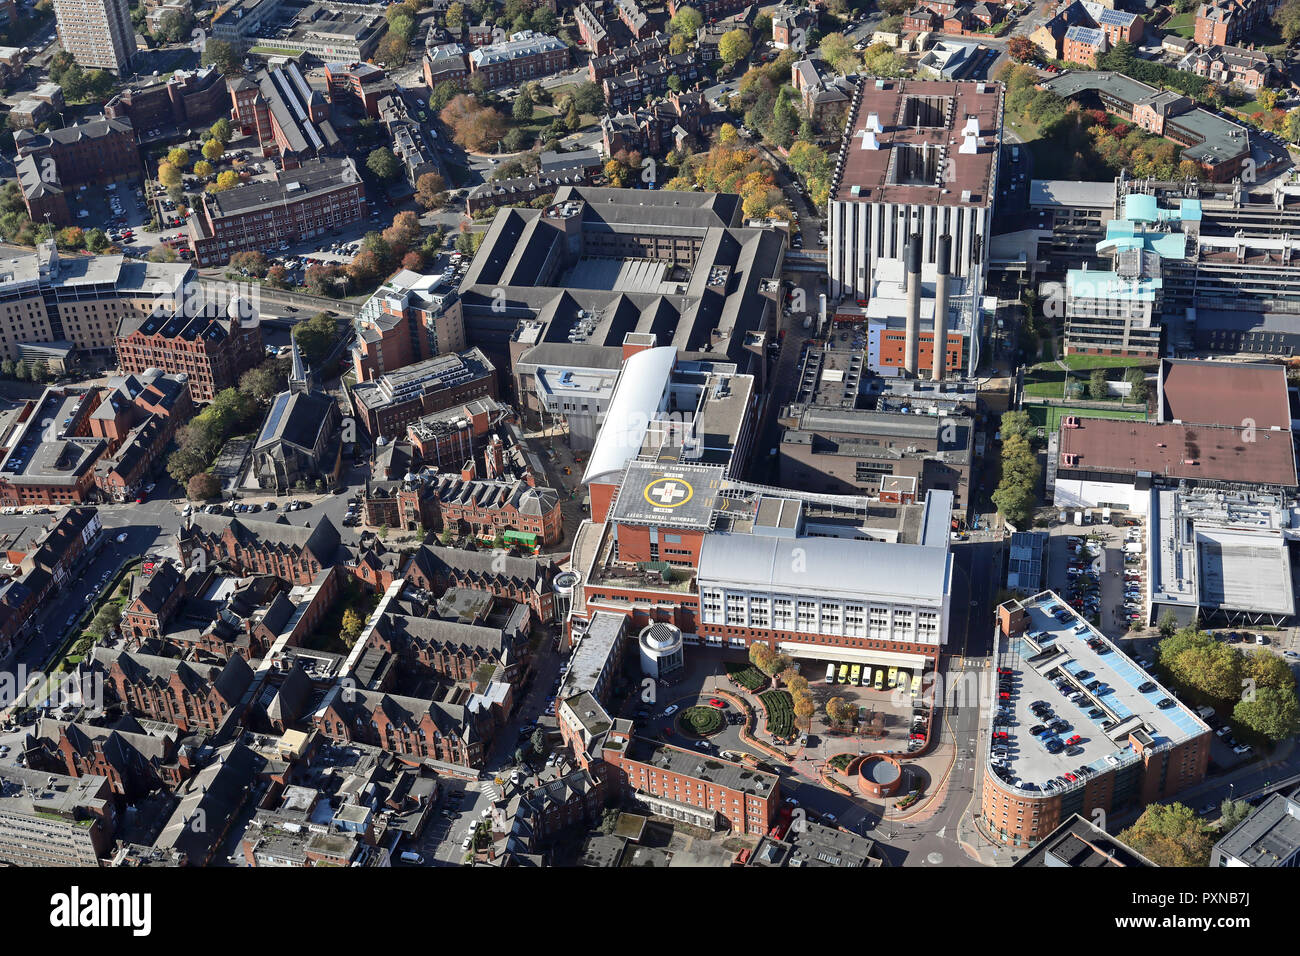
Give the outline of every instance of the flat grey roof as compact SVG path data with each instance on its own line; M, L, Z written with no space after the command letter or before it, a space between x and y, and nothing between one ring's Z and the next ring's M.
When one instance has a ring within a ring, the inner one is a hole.
M1113 182L1087 182L1063 180L1036 180L1030 180L1030 206L1096 209L1113 209L1116 197L1116 189Z
M1225 854L1248 866L1268 868L1287 864L1300 849L1300 804L1282 794L1273 794L1245 820L1215 844L1216 855Z

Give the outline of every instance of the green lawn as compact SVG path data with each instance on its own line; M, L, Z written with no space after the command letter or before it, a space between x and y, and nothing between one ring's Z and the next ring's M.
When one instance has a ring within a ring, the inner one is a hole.
M1063 358L1064 363L1072 370L1088 370L1096 368L1112 368L1151 365L1155 364L1153 360L1132 357L1083 354L1072 354Z
M1146 420L1146 415L1144 411L1136 409L1106 409L1102 410L1064 406L1025 405L1024 409L1028 414L1032 423L1036 426L1044 429L1049 434L1059 428L1060 420L1067 415L1076 415L1083 418L1097 418L1135 420Z
M1167 21L1162 28L1165 32L1171 32L1183 38L1190 38L1194 35L1195 21L1195 12L1188 12L1174 17Z

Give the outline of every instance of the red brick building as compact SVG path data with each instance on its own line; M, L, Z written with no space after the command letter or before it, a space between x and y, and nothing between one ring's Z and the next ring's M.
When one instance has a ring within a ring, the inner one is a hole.
M489 88L517 84L554 75L566 69L570 63L569 48L552 36L524 31L515 34L505 41L478 47L468 57L471 74L482 74Z
M181 563L186 568L195 567L201 553L207 567L220 562L241 575L270 574L294 584L310 585L319 573L340 562L340 537L335 527L325 515L312 527L262 520L220 517L199 513L189 518L178 534Z
M121 651L117 652L101 649L96 651L95 662L105 670L106 682L129 712L137 716L173 723L183 731L203 731L215 733L237 707L253 679L253 673L244 659L236 654L221 666L186 662L179 659Z
M775 822L781 802L779 776L713 757L704 763L697 752L637 737L616 727L608 732L602 754L611 791L648 806L656 814L716 828L725 821L733 833L761 835L767 832Z
M124 372L139 375L150 369L159 369L170 375L187 375L191 400L201 403L211 402L218 391L237 385L244 372L260 363L265 357L260 323L238 306L225 307L206 305L195 311L183 309L174 313L127 317L119 328L116 348L119 366Z
M219 193L206 193L187 224L196 264L204 267L225 264L236 251L266 250L280 243L293 243L321 236L365 218L365 190L353 158L323 157L308 160L293 168L277 171L275 180L256 180Z
M416 585L440 595L450 587L460 587L480 589L527 605L541 624L549 623L553 618L554 597L552 584L557 572L555 565L548 560L518 557L482 551L469 551L426 544L414 553L402 570L402 577Z
M154 571L148 575L139 575L132 579L132 595L123 611L120 628L129 641L138 642L145 639L161 637L167 623L186 598L186 585L183 577L169 561L155 566Z
M313 718L314 727L335 742L366 744L411 757L430 758L469 768L481 768L490 739L483 734L480 726L487 718L481 713L473 713L463 706L360 689L335 687L330 692Z

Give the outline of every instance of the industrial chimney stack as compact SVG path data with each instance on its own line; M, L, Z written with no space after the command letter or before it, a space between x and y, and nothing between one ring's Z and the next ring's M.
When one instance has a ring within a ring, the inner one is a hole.
M932 378L935 382L943 381L946 369L946 341L949 300L951 237L947 234L939 236L937 248L937 273L936 278L933 347Z
M914 233L910 238L905 250L906 262L907 302L906 306L904 356L904 369L906 374L915 378L919 370L919 329L920 299L922 287L921 274L921 262L922 254L921 235Z

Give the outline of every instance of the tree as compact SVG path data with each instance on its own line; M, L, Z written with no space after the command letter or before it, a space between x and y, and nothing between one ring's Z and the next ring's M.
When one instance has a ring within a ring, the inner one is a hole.
M1008 41L1007 48L1008 56L1017 63L1023 63L1037 58L1038 52L1032 41L1026 36L1014 36Z
M571 101L582 114L597 114L603 111L604 103L604 93L601 85L592 81L588 81L579 85L572 94Z
M671 37L669 47L669 53L675 56L686 52L688 41L685 35L680 34L676 34Z
M1281 741L1300 732L1300 708L1293 688L1260 687L1256 689L1253 698L1239 701L1233 709L1233 719L1250 730L1273 741Z
M216 66L223 75L229 75L238 71L240 66L240 58L228 42L209 37L205 43L201 61L204 66L211 65Z
M235 253L230 257L229 264L230 268L235 271L245 271L249 274L260 278L265 276L269 267L270 263L266 255L262 251L253 250Z
M1159 645L1159 659L1164 668L1176 682L1217 700L1224 701L1232 700L1239 695L1245 660L1237 649L1217 641L1194 626L1190 626L1179 630L1172 636L1161 641Z
M421 175L416 181L415 200L422 208L429 209L441 208L447 204L446 183L441 174L437 172L429 172Z
M61 228L55 238L55 245L72 250L76 248L86 248L86 232L77 226L66 226L65 230Z
M327 354L333 347L338 337L338 329L335 319L322 311L306 321L295 324L292 335L305 360L314 365L319 366Z
M515 120L521 122L526 122L532 119L534 114L534 106L532 101L528 96L520 95L514 101L512 108L512 115Z
M1208 865L1213 844L1212 838L1191 808L1180 803L1149 805L1135 823L1120 834L1120 840L1161 867L1203 867Z
M1158 624L1158 630L1162 638L1168 638L1173 636L1177 629L1177 619L1172 610L1166 610L1159 619Z
M417 244L422 232L418 217L411 210L405 210L398 213L380 238L389 246L389 252L386 262L398 258L411 248ZM366 245L374 246L373 240Z
M164 161L158 168L158 180L164 186L169 188L180 186L182 179L182 174L180 170Z
M1220 806L1220 832L1224 834L1228 833L1246 819L1252 812L1253 808L1247 801L1243 800L1224 799Z
M676 15L672 17L669 23L669 32L673 34L680 34L685 36L689 39L695 39L699 30L703 24L703 16L693 8L686 6L679 9Z
M843 697L831 697L826 703L825 708L827 716L834 724L841 725L851 722L857 713L857 705L847 702Z
M346 647L351 649L364 628L364 621L359 613L353 608L349 607L344 610L341 621L340 638Z
M459 33L463 28L465 21L465 5L460 2L454 2L448 5L444 15L444 23L447 29L453 33Z
M1018 436L1030 442L1035 430L1028 413L1024 411L1008 411L1001 416L1000 429L1003 441L1014 436Z
M235 187L239 182L239 174L231 169L218 174L216 182L209 187L209 191L218 192L224 191Z
M209 176L213 173L214 168L211 163L205 160L200 160L194 164L193 173L200 178L205 178Z
M233 130L229 119L223 117L214 122L210 129L211 137L219 141L224 145L228 145L233 137Z
M221 159L225 151L225 147L221 140L214 137L206 142L203 146L201 151L204 158L211 163L216 163Z
M93 253L101 253L109 247L110 242L105 232L101 229L97 228L93 228L86 233L85 239L87 249Z
M1131 385L1129 400L1138 403L1145 403L1148 395L1148 387L1146 381L1145 374L1142 369L1136 367L1128 369L1125 375L1125 381Z
M190 156L187 150L178 147L169 151L166 158L166 162L170 165L182 171L190 165Z
M1090 377L1088 390L1090 398L1094 400L1104 400L1108 395L1107 379L1105 370L1101 368L1097 368L1092 371Z
M533 731L530 740L534 754L539 755L545 754L547 750L546 741L546 734L542 727L539 726Z
M205 471L200 471L191 475L186 483L187 496L190 500L199 501L214 499L220 497L222 490L221 482L215 475Z
M281 391L286 383L286 376L277 366L277 360L270 360L244 372L239 381L238 389L256 402L264 404Z
M405 63L409 54L409 42L399 34L394 32L390 29L378 45L375 56L390 69L398 67Z
M444 81L437 84L431 93L428 104L431 111L439 113L447 106L450 101L460 93L460 86L453 81Z
M736 29L724 34L719 41L719 54L726 67L730 68L748 56L752 49L752 43L746 30Z
M368 156L366 162L367 168L381 180L388 180L396 178L400 172L400 166L395 156L389 148L382 147L372 151Z

